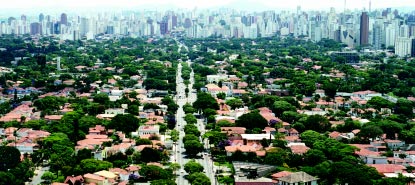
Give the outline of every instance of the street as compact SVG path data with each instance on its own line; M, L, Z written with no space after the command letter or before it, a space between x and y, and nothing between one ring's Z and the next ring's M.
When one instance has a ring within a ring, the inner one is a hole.
M42 181L41 178L44 173L45 172L49 170L49 167L36 167L35 174L32 179L32 183L31 181L30 185L37 185L41 184Z
M193 89L194 79L194 73L192 68L190 76L188 87L189 91L188 97L186 97L185 91L186 87L183 79L181 76L182 68L182 64L179 63L178 66L176 80L176 96L175 98L176 102L179 106L176 116L176 127L175 129L179 131L179 140L175 146L173 146L173 150L175 157L175 161L180 164L182 168L180 169L178 177L176 181L178 185L184 185L189 184L187 180L183 177L188 174L183 170L184 166L190 159L186 157L184 146L182 139L185 134L183 130L186 123L184 119L185 114L183 110L183 106L187 103L191 104L196 101L197 97L196 91ZM207 153L203 152L196 160L198 162L204 167L205 173L210 180L212 184L215 184L214 171L213 162ZM196 126L197 126L202 136L205 132L205 127L202 119L198 119ZM207 140L202 141L206 150L208 146ZM179 46L179 51L182 46L187 50L189 49L182 44L178 42ZM191 66L191 62L189 59L187 62L189 66Z

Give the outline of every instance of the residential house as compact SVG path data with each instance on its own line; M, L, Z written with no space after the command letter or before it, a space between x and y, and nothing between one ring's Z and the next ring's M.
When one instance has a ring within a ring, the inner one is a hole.
M288 142L287 147L291 149L292 153L296 154L301 155L305 154L310 148L305 145L305 143L289 143Z
M138 136L146 135L148 134L155 135L159 135L159 131L160 127L159 125L142 125L144 126L140 126L138 130Z
M115 114L113 115L121 114L125 114L125 109L121 108L109 108L111 109L106 109L105 112L105 114Z
M275 173L271 175L272 179L274 184L278 184L278 178L284 177L289 175L293 173L294 172L284 171L280 171L282 172Z
M237 84L237 88L242 89L246 89L248 87L248 83L244 82L240 82Z
M232 96L236 97L240 97L248 92L245 91L247 90L241 89L233 89L231 90Z
M227 94L225 95L230 96L231 94L229 88L230 87L224 86L220 87L214 84L208 84L204 87L206 88L208 93L212 95L214 97L218 96L217 95L217 94L222 93Z
M130 173L126 170L119 168L110 168L109 171L117 175L118 175L120 181L128 181L128 178L130 174L133 174L131 173Z
M207 75L206 78L208 83L218 83L220 81L228 81L230 76L222 74L218 74L220 75Z
M309 185L317 185L317 182L318 178L312 176L306 173L301 171L302 172L295 172L283 177L277 178L278 182L277 185L296 185L300 184Z
M404 146L405 145L405 141L398 140L394 140L386 139L383 141L386 143L387 147L393 150L399 149L400 148Z
M246 128L244 127L221 127L220 129L222 134L223 133L224 133L228 135L228 136L232 135L236 135L245 134Z
M368 166L373 167L381 174L384 175L386 173L400 173L404 172L405 169L406 171L406 167L402 165L394 164L368 164Z
M241 136L243 140L244 144L246 144L252 142L259 143L264 139L270 140L274 140L275 139L274 135L270 134L241 134Z
M366 90L367 91L362 91L354 92L352 93L352 97L357 97L361 99L367 100L367 101L374 97L382 97L382 94L374 91Z
M65 184L72 185L78 185L82 184L85 180L84 179L81 175L77 176L67 176L64 182Z
M85 183L88 183L93 184L91 183L98 185L111 185L113 184L109 182L106 178L99 175L87 173L83 176L85 181Z

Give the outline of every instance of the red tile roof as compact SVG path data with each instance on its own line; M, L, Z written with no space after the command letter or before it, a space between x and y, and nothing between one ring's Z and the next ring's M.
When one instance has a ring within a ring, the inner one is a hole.
M406 168L406 167L402 165L392 164L368 164L368 166L376 168L377 171L382 174L384 173L388 173L403 172Z

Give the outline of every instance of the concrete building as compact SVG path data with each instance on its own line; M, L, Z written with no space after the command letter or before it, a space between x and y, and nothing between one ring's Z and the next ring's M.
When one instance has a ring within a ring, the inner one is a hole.
M367 13L368 12L362 12L360 19L360 45L364 46L369 44L369 17Z
M413 43L412 38L400 37L399 36L396 40L395 45L395 54L401 57L411 56L412 52L412 47Z

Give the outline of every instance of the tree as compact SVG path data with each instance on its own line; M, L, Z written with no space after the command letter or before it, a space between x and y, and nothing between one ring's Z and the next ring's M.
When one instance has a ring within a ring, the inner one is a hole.
M324 153L322 151L315 149L311 149L307 151L304 156L304 162L310 166L314 166L318 164L327 160Z
M187 173L191 174L199 172L203 172L204 168L202 165L194 160L191 160L184 165L184 169Z
M237 98L232 98L234 99L230 99L226 101L226 104L230 106L232 110L233 109L239 108L243 107L244 104L243 104L242 100Z
M194 125L185 125L184 130L185 134L192 134L196 136L200 136L201 133L200 132L196 126Z
M110 100L108 96L108 94L104 93L100 93L95 95L94 94L93 101L96 103L98 103L102 105L108 105Z
M53 111L60 110L60 108L66 101L66 99L61 97L50 96L46 96L46 97L39 99L35 100L34 102L34 106L36 106L38 110L49 110Z
M146 162L156 162L161 161L161 153L160 151L149 147L145 147L141 152L141 161Z
M222 177L218 178L218 181L223 184L228 185L234 184L235 181L232 177L228 176L224 176L226 177Z
M306 130L313 130L317 132L324 132L331 128L331 125L329 121L326 117L319 115L312 115L308 117L307 117L306 121L303 123L305 127Z
M128 106L128 113L133 114L131 115L136 115L136 117L139 113L139 107L136 105L132 105Z
M15 168L20 162L20 154L19 150L14 147L6 146L0 146L0 170L5 171L6 171L9 169Z
M85 159L80 162L80 166L82 170L81 174L90 173L92 173L103 170L108 170L108 169L113 167L113 164L109 162L105 161L98 160L94 159Z
M386 134L386 138L391 139L396 139L396 134L400 134L403 129L403 125L397 122L388 120L382 120L377 124Z
M196 111L191 104L187 103L184 105L183 104L183 109L186 114L190 114L188 113L192 114L196 112Z
M190 184L195 185L211 185L210 179L203 173L197 172L199 173L194 173L188 176L187 178L190 183Z
M397 101L395 108L395 111L393 111L397 114L400 114L406 117L411 118L412 118L413 113L414 103L408 100L401 98Z
M173 171L174 172L175 172L181 168L181 165L178 163L170 163L169 165L169 169Z
M300 137L301 139L307 146L312 147L315 142L320 140L324 140L326 137L315 131L311 130L304 131L306 132L301 133Z
M76 157L78 162L82 161L84 159L90 159L92 157L92 153L90 149L86 148L79 150L77 153Z
M136 151L136 152L133 153L131 157L132 161L133 164L137 164L141 162L141 153Z
M298 112L294 111L284 111L282 114L281 119L291 124L297 121L301 118L301 116Z
M222 141L227 140L226 134L224 133L222 133L218 131L210 131L206 132L203 136L203 138L207 138L208 139L210 144L214 144L216 146Z
M264 159L264 163L266 164L275 165L281 165L285 162L284 161L288 159L288 156L286 151L280 148L274 148L266 153L266 155Z
M222 92L219 93L215 96L219 99L225 100L226 96L226 94Z
M14 184L16 183L16 179L14 175L12 173L5 171L0 171L0 185L7 185Z
M184 118L184 120L185 120L187 124L196 124L197 123L197 119L194 115L189 113L190 114L186 114Z
M151 103L145 103L143 106L143 110L154 109L160 109L160 108L157 104Z
M41 178L45 183L50 184L52 181L53 180L55 179L56 175L53 173L49 171L46 171L41 177Z
M382 129L380 127L373 125L369 125L362 127L362 128L358 134L359 137L362 137L368 139L374 139L380 136L384 133Z
M118 114L109 122L108 127L111 128L118 130L116 131L121 131L125 133L128 133L133 132L137 130L139 126L139 119L134 116L135 115L129 114Z
M172 180L168 179L162 179L158 180L154 180L150 182L150 185L176 185L176 182Z
M179 137L179 131L175 130L172 130L170 134L171 134L171 138L174 142L178 141Z
M156 180L167 179L171 179L173 175L166 170L158 166L152 165L146 165L141 168L139 172L142 177L143 175L145 179L149 181Z
M197 100L193 103L193 107L198 110L203 110L209 108L216 110L220 109L219 108L219 106L215 99L209 94L207 93L202 92L197 94Z
M238 119L236 122L236 126L243 127L244 127L247 129L251 130L255 128L259 128L262 129L269 125L268 124L267 120L260 115L258 111L252 111L252 112L245 114L244 114L238 118Z
M379 111L382 109L380 108L391 108L393 107L393 103L381 97L376 96L376 97L371 98L367 103L372 107Z
M272 110L274 114L278 117L280 117L284 111L296 111L296 107L285 101L275 101L272 107Z
M182 139L183 143L185 143L187 141L194 140L198 141L199 139L200 138L192 134L186 134Z
M184 147L186 151L187 154L191 156L195 156L199 153L203 151L203 144L198 141L193 140L189 140L184 143Z
M152 143L152 141L148 139L144 138L137 138L135 139L136 143L136 146L143 145L151 145Z
M203 110L203 115L209 119L209 117L213 116L217 114L217 111L214 109L208 108Z
M325 81L323 84L323 87L322 87L325 92L326 95L331 98L334 98L335 94L336 96L337 90L337 85L333 82L329 81Z

